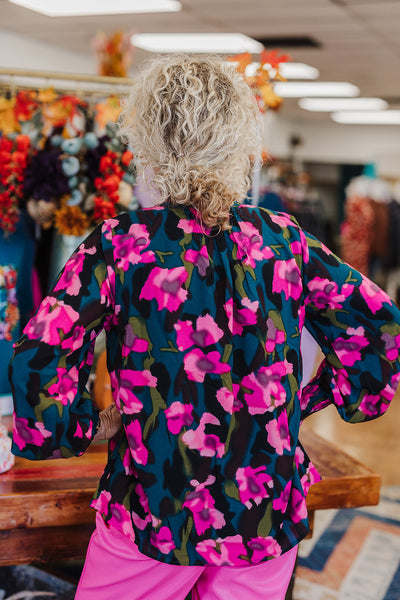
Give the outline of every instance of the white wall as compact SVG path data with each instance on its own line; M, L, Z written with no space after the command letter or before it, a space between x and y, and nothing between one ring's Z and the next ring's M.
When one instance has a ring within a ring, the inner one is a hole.
M49 44L24 35L19 34L0 28L0 66L3 67L53 71L82 73L89 74L95 74L96 70L94 58L89 54L84 55L61 48L52 44Z
M296 151L296 156L302 160L321 162L346 163L376 163L378 175L400 177L400 126L378 126L344 125L331 122L296 120L285 117L284 110L280 113L269 112L265 116L264 138L266 147L273 156L281 158L289 157L291 151L289 141L291 135L295 134L301 137L303 143Z

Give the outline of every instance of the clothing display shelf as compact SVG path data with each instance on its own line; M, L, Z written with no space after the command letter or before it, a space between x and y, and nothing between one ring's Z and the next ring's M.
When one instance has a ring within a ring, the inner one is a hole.
M120 94L127 92L134 80L130 78L113 77L76 73L71 73L11 68L0 67L0 88L6 89L12 94L21 89L35 89L52 88L58 92L71 92L77 95L99 95Z

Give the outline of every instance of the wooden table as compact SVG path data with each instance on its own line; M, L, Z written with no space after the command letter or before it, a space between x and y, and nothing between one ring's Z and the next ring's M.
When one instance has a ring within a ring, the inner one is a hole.
M106 443L93 444L83 457L43 462L33 462L17 458L15 466L11 471L0 475L0 566L37 562L48 563L68 559L84 557L89 537L94 527L95 511L88 506L106 461ZM307 501L311 517L316 509L352 507L378 504L379 498L380 476L308 429L302 428L301 440L306 450L323 477L323 481L311 487Z

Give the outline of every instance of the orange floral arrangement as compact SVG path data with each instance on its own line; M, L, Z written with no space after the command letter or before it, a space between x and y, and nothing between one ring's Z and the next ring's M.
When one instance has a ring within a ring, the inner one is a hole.
M237 69L243 76L248 84L253 90L259 109L263 112L268 109L278 110L282 103L282 99L274 92L273 85L276 81L286 81L280 72L280 65L291 60L290 56L286 54L279 55L279 50L264 50L260 53L259 62L255 75L249 76L246 73L247 68L252 62L252 56L249 52L230 57L230 61L237 63Z
M92 45L96 53L99 63L99 74L105 76L126 77L131 63L134 49L130 41L130 34L118 31L110 36L103 32L99 32L94 39Z

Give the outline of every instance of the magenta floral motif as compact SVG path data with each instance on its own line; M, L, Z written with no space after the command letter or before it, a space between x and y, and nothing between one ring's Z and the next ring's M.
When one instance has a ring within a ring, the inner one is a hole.
M224 306L228 319L228 325L230 330L233 335L237 334L241 335L243 331L243 327L249 325L253 325L257 323L257 313L259 306L259 302L255 301L251 302L248 298L244 298L240 301L245 308L239 309L233 299L229 299Z
M318 471L311 461L310 461L305 474L302 476L301 481L302 488L305 496L307 495L310 487L322 479Z
M212 231L203 225L200 220L192 219L180 219L177 226L178 228L183 230L185 234L199 233L207 235Z
M148 451L144 445L142 437L142 432L140 424L137 420L134 420L125 427L129 445L133 460L139 464L146 465L148 460Z
M239 493L240 501L249 509L253 508L254 504L258 505L271 494L267 488L273 488L273 481L271 476L266 473L266 466L262 466L255 468L248 466L246 467L237 469L236 474L236 479L239 485Z
M397 360L399 354L400 342L400 334L395 336L390 335L390 334L386 332L381 336L385 344L386 357L389 361L393 361Z
M195 480L190 481L191 485L195 487L195 490L187 494L182 507L190 510L193 516L194 524L197 532L200 536L208 529L212 527L218 530L225 526L225 521L223 513L216 509L214 500L206 486L211 485L215 482L215 476L209 476L205 482L201 483Z
M158 267L154 267L144 285L139 298L149 300L156 299L159 311L165 309L171 312L175 312L186 299L188 294L187 290L182 287L188 276L188 274L183 266L170 269L165 269Z
M268 434L267 438L270 445L275 448L278 455L283 455L284 450L291 450L291 444L290 437L287 414L285 410L278 418L273 420L266 424L266 430Z
M239 260L243 259L244 264L253 268L256 268L256 261L266 260L273 257L274 254L270 248L266 246L262 249L263 239L260 233L250 222L239 222L240 232L235 232L230 235L231 239L238 245L237 256Z
M133 392L134 388L143 386L156 387L157 383L157 378L151 374L151 372L147 370L141 371L135 371L128 369L124 369L119 372L119 386L118 399L124 413L129 414L139 413L143 407L142 403Z
M110 219L105 220L102 226L102 232L107 240L112 240L114 227L117 227L119 223L119 220L114 218L110 218Z
M71 296L77 296L79 293L82 285L80 275L83 268L86 254L93 255L96 253L96 247L86 249L83 243L81 244L78 251L67 261L60 277L54 288L54 291L65 290L66 293Z
M220 421L212 414L207 412L202 415L198 428L186 431L183 435L182 438L183 443L189 447L190 449L199 451L201 456L207 456L212 457L216 455L220 458L222 457L225 451L225 444L221 442L217 435L204 433L207 425L220 425Z
M30 427L27 419L20 417L16 417L15 412L13 415L13 441L21 451L27 444L30 444L39 447L43 445L46 438L51 437L52 433L46 430L43 423L39 422L35 422L33 427Z
M184 259L188 262L192 263L196 266L201 277L206 277L206 271L210 263L207 248L206 246L202 246L201 250L199 251L194 250L190 249L186 251Z
M191 321L179 321L174 325L177 335L177 341L178 349L182 351L189 348L193 345L204 347L217 343L223 335L223 331L219 328L211 315L208 314L198 317L196 321L196 326L195 330Z
M134 532L130 513L125 506L119 503L115 502L109 504L109 510L111 514L111 518L108 519L108 524L112 527L119 531L128 536L134 541L135 536Z
M128 356L132 352L147 352L149 344L147 340L140 338L136 336L131 325L127 324L125 328L125 333L123 341L122 350L122 356L124 357Z
M242 537L238 535L223 538L211 539L200 542L196 545L196 550L205 560L209 564L216 566L226 565L229 566L239 565L248 566L247 551L243 543Z
M57 367L57 377L56 382L51 385L48 389L48 393L55 399L60 402L65 406L70 405L74 400L78 390L79 373L77 367L72 367L68 372L67 369Z
M60 330L65 334L69 334L73 326L79 320L79 313L74 310L71 306L67 305L53 297L49 296L43 300L43 301L36 315L29 321L24 330L24 332L29 339L39 339L43 342L53 346L59 345L61 341L60 334Z
M247 545L253 552L251 560L252 563L258 563L262 561L268 557L277 557L281 555L282 551L281 547L277 541L271 536L265 537L260 536L250 540Z
M392 304L392 302L389 296L381 289L374 283L367 278L363 276L362 281L359 287L360 292L367 304L372 313L375 314L381 309L384 303Z
M104 515L108 513L109 504L111 500L111 493L107 491L103 490L102 490L98 498L92 500L90 506Z
M286 391L284 386L281 382L283 377L293 372L293 365L286 360L281 362L277 362L268 367L261 367L256 373L252 373L244 377L242 382L244 387L250 389L251 393L245 393L244 397L248 406L249 413L252 415L257 414L262 414L268 411L272 411L279 406L285 404L286 400Z
M354 286L349 284L344 284L339 294L337 283L327 279L323 279L319 277L316 277L308 283L308 288L310 292L306 299L306 304L313 303L317 309L328 309L336 310L342 308L344 300L351 295L354 289Z
M100 303L110 307L114 306L115 296L115 272L113 268L108 265L107 268L107 276L104 280L101 285L100 292Z
M293 259L279 260L274 264L274 272L272 289L274 293L284 293L287 301L291 298L296 300L300 298L303 289L302 284L301 272L294 258Z
M281 512L284 513L286 512L290 496L292 486L292 482L290 479L286 485L279 497L274 499L272 505L273 503L273 509Z
M152 531L150 535L150 540L152 545L156 547L161 553L165 554L169 554L176 547L174 542L172 536L171 530L167 527L163 525L158 532Z
M389 407L389 403L382 403L382 394L372 395L374 394L365 394L359 406L359 410L364 414L370 417L375 417L379 415L384 413Z
M190 380L198 382L204 382L204 379L207 374L217 374L226 373L231 370L228 364L220 362L221 357L218 351L213 351L206 354L201 351L200 349L196 348L184 356L184 368Z
M233 384L233 391L231 392L228 388L224 387L220 388L216 393L216 397L218 401L224 409L224 410L230 414L233 414L233 412L239 411L243 406L237 396L241 385Z
M168 408L164 410L165 415L167 419L167 426L169 431L174 435L178 435L182 428L183 427L187 427L191 425L193 421L192 410L193 412L193 404L184 404L178 401L174 401Z
M290 219L290 217L284 213L271 213L270 216L271 220L282 228L292 227L296 224Z
M267 318L267 331L265 348L267 352L272 353L275 349L276 345L285 343L286 336L284 331L278 329L275 325L271 317Z
M348 339L341 337L336 338L332 345L334 350L342 364L346 366L353 366L356 362L361 360L361 350L368 346L369 342L364 336L364 330L362 326L360 326L356 329L352 328L347 328L346 333L349 337Z
M114 249L113 253L116 266L126 272L131 265L135 265L141 263L148 263L156 261L154 251L143 252L150 244L149 234L145 225L134 223L130 226L128 233L114 235L112 242Z
M333 376L332 383L332 392L335 404L338 406L344 406L344 397L349 397L351 393L351 385L348 379L348 372L344 369L338 369L332 366L332 372Z
M68 349L71 353L78 349L82 347L85 333L85 328L82 326L75 326L70 333L71 335L66 335L61 343L61 347L64 349Z
M298 523L302 520L307 518L307 513L306 500L304 496L296 488L292 488L288 504L288 511L291 518L294 523Z

